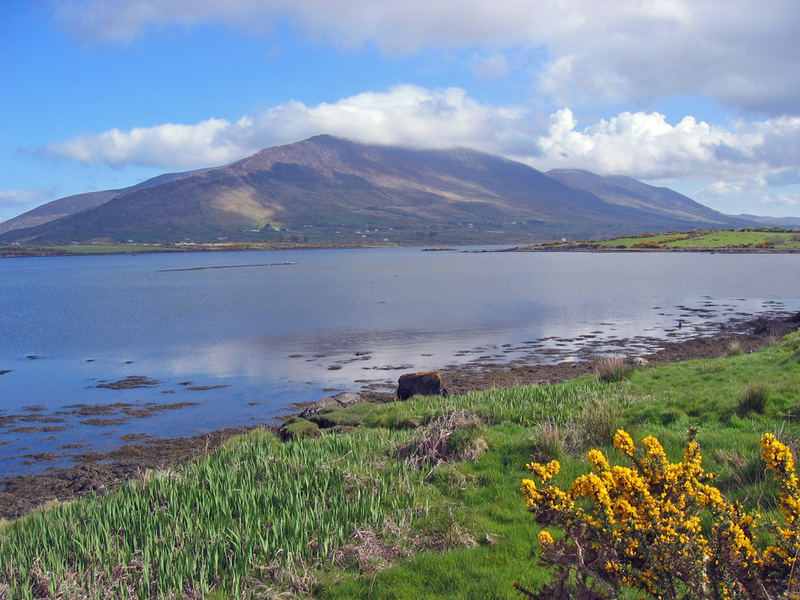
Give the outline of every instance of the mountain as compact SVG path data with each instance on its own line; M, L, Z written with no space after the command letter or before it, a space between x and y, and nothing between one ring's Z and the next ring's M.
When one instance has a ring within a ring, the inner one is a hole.
M352 243L365 237L404 242L435 238L437 242L531 241L565 236L584 238L659 230L733 226L739 221L705 207L673 191L653 187L629 178L602 177L579 171L554 171L546 174L521 163L468 149L426 150L363 144L324 135L293 144L268 148L227 166L165 176L114 193L99 204L33 227L15 229L0 235L0 242L64 242L97 239L147 241L211 241L219 238L267 241L287 236Z
M103 203L118 195L121 190L108 190L74 195L49 202L13 218L0 223L0 234L17 229L32 227L53 221L65 216L91 208Z
M123 193L180 179L202 172L203 170L163 174L127 188L79 194L66 197L49 202L6 221L0 222L0 234L17 229L29 228L46 223L98 206Z
M795 228L800 228L800 218L796 217L775 217L761 216L746 214L741 214L736 216L738 218L746 220L753 224L770 227Z
M574 189L587 191L612 204L632 208L642 213L662 217L669 216L689 222L694 221L703 226L714 224L721 227L735 225L736 218L720 213L702 205L688 197L668 188L651 186L626 176L602 176L581 170L556 169L547 172L547 175ZM740 226L747 226L749 222L742 218Z

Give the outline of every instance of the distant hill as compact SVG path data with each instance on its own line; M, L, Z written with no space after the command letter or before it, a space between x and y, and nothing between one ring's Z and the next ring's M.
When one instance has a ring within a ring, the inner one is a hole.
M744 222L711 210L672 190L650 186L627 177L602 177L581 171L551 171L548 175L521 163L468 149L422 150L357 143L323 134L295 144L268 148L230 165L193 172L166 175L123 190L94 193L90 200L98 203L41 224L4 232L0 242L63 242L102 239L118 241L212 241L216 239L266 240L296 236L318 240L350 242L365 238L401 242L432 240L449 243L530 241L569 237L587 238L639 232L700 227L717 228L738 226ZM67 199L52 202L61 210Z
M93 208L123 193L184 178L204 171L198 170L186 172L163 174L127 188L79 194L66 197L49 202L6 221L0 222L0 234L17 229L28 228L47 223L69 215Z
M0 234L17 229L32 227L53 221L65 216L91 208L103 203L118 195L121 190L109 190L75 195L55 200L47 203L6 221L0 222Z
M800 218L792 217L769 217L746 214L741 214L736 216L738 218L746 220L753 224L758 224L764 226L772 226L788 228L800 228Z
M712 224L729 227L738 225L745 226L752 224L745 219L739 219L715 211L669 188L650 186L627 176L602 176L581 170L555 169L546 174L572 188L589 192L615 205L632 208L644 214L650 214L663 218L667 215L690 222L694 221L705 226Z

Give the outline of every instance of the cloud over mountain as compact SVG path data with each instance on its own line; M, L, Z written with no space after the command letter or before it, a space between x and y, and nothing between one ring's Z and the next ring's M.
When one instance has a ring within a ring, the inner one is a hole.
M661 113L627 112L593 123L580 125L570 109L560 109L548 118L523 106L495 106L474 100L460 88L432 90L410 85L400 85L383 92L367 92L332 102L309 106L294 100L233 121L211 118L195 124L167 124L121 131L116 129L96 134L85 134L48 145L42 150L49 155L86 163L101 162L116 166L130 163L165 168L194 168L228 163L268 145L288 143L323 132L364 142L418 148L446 148L462 146L511 157L541 169L560 168L581 168L604 174L622 173L638 178L666 180L676 178L725 180L734 177L764 178L800 165L800 117L783 117L753 122L739 122L728 128L699 121L689 115L673 125Z
M367 142L401 145L416 148L443 148L465 146L496 152L516 149L529 151L537 126L525 109L518 107L498 107L479 103L457 88L431 90L409 85L399 85L385 92L367 92L329 103L308 106L298 101L291 101L232 122L222 119L210 119L191 125L167 124L125 131L113 130L96 134L85 134L47 145L43 150L50 155L82 162L103 162L113 165L131 163L169 168L209 166L232 161L266 146L293 142L322 132Z

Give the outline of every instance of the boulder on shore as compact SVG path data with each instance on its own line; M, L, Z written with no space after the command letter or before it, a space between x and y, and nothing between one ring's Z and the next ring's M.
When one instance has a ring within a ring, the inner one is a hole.
M441 377L438 370L405 374L401 375L398 382L397 396L399 400L405 400L415 395L435 395L446 396L447 392L443 385Z
M335 395L325 397L307 407L301 412L300 417L306 419L311 416L318 414L324 409L328 407L345 407L365 401L361 394L353 392L342 392Z

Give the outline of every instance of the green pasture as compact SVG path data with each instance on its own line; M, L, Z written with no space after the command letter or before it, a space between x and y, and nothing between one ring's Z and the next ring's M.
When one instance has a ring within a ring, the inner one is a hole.
M718 231L670 233L654 234L644 236L624 237L607 240L591 242L602 248L630 248L645 247L646 243L656 244L661 248L692 249L755 248L774 249L781 249L800 248L800 232L783 231L779 232L748 230L722 230Z

